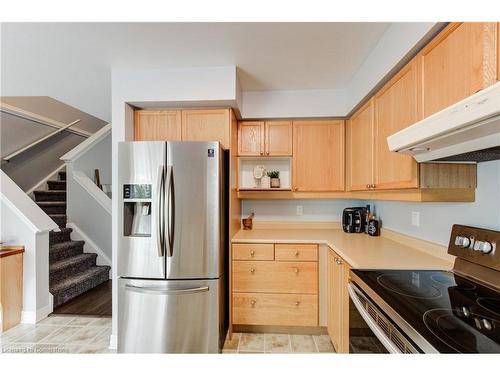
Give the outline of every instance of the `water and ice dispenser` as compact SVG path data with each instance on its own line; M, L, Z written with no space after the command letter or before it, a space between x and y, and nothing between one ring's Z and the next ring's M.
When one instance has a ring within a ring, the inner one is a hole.
M124 201L123 214L123 234L127 237L151 237L152 217L152 193L150 184L125 184L123 187L123 197Z

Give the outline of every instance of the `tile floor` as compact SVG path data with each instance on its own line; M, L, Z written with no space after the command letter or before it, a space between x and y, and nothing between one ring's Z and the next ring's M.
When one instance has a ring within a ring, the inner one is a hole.
M108 349L111 330L111 318L106 318L60 315L52 315L47 318L34 325L28 324L21 324L1 334L0 335L0 352L5 353L111 353L115 352Z
M332 344L328 335L298 335L265 333L267 334L253 333L234 333L231 341L227 338L222 352L227 354L246 353L334 353L334 349Z

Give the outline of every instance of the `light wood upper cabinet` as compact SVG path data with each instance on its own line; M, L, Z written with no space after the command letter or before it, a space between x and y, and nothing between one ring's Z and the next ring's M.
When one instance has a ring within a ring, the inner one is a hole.
M292 156L292 121L268 121L264 122L258 121L243 121L239 123L239 139L238 156Z
M332 120L310 120L308 121L293 121L293 189L296 191L344 191L344 121Z
M392 152L388 149L387 137L415 123L419 120L418 110L419 106L417 84L417 70L416 61L413 60L399 71L374 97L375 127L374 142L375 159L374 174L374 189L418 188L419 184L418 179L418 166L413 157Z
M265 124L265 154L268 156L292 156L292 121L266 121Z
M155 140L172 141L181 141L181 111L173 110L136 110L135 115L134 130L135 140L140 141L151 141Z
M346 154L347 158L347 188L351 191L369 189L374 180L374 143L373 139L374 135L374 105L373 100L370 100L353 115L347 124L346 139L347 150Z
M238 156L255 156L264 155L264 122L256 121L244 121L238 123Z
M199 109L197 110L182 110L182 141L219 141L225 149L230 149L230 125L231 115L229 109Z
M420 73L419 81L422 86L420 91L422 96L423 110L422 114L424 118L453 104L494 83L497 79L497 23L466 23L451 23L417 55Z

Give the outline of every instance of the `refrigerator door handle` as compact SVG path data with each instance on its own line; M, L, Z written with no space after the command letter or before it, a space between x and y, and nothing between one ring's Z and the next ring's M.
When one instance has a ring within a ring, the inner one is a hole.
M168 234L169 254L168 256L172 257L173 255L174 236L175 228L175 201L174 186L173 167L168 165L167 170L167 179L168 191L167 195L168 215Z
M149 288L145 288L132 285L126 283L125 288L134 292L146 294L174 295L187 294L191 294L205 292L210 291L208 286L199 287L195 288L181 289L169 289Z
M157 208L158 212L157 228L157 236L158 240L157 244L158 250L158 256L163 258L164 254L165 243L164 234L164 203L165 199L164 192L165 172L165 168L163 165L159 167L158 190Z

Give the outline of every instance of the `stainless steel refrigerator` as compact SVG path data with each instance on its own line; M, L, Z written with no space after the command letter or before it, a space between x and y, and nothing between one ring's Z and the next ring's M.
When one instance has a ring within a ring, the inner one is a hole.
M227 184L226 173L227 157L218 142L120 142L119 147L119 165L118 178L120 189L118 218L120 227L118 250L118 352L127 353L218 353L223 345L227 329L226 255L228 246L226 216L227 207L226 188Z

